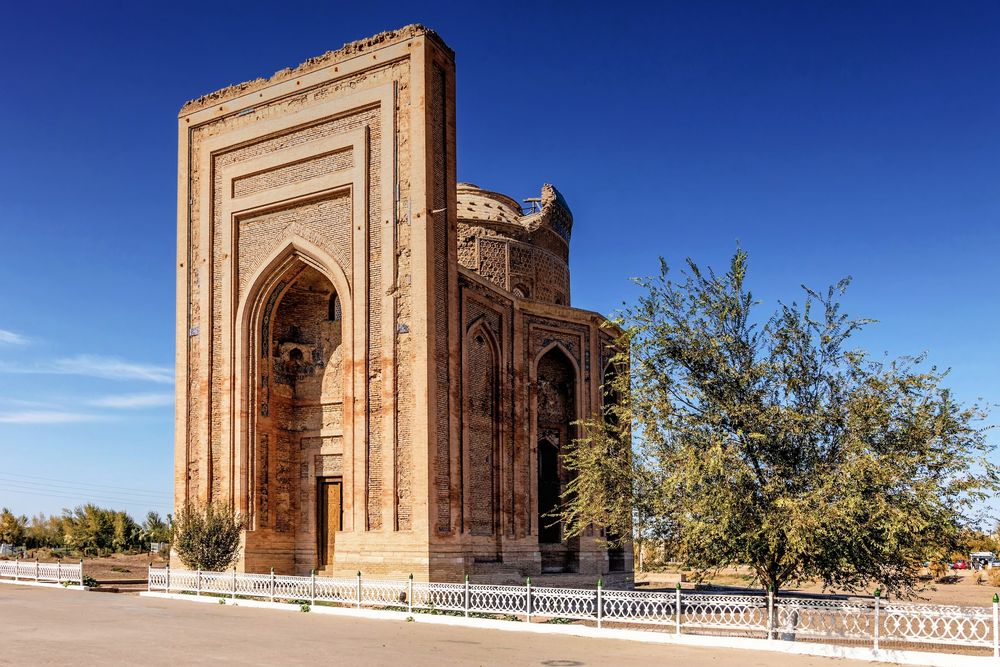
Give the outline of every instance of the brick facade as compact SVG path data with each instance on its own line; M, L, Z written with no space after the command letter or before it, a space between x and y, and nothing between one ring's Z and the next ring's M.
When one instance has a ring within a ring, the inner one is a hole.
M411 26L365 39L270 77L225 89L186 104L179 116L177 435L175 463L175 503L228 502L249 520L240 567L248 571L365 573L448 580L468 572L501 578L560 571L599 576L610 566L597 529L566 542L543 515L567 480L557 455L574 437L571 422L599 408L605 348L600 315L569 307L569 243L573 220L565 200L549 185L526 212L511 198L455 181L455 74L453 53L431 30Z

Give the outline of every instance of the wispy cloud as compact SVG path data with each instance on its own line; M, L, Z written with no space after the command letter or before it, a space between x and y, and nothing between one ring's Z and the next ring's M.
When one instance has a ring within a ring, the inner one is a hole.
M54 405L53 400L30 400L19 398L4 396L0 398L0 409L15 407L22 409L51 409Z
M11 331L0 329L0 345L24 345L28 344L29 340L28 338L24 336Z
M174 396L168 392L108 395L95 398L73 398L69 397L55 398L44 401L6 398L0 397L0 425L8 424L27 425L52 425L109 421L116 421L123 418L122 414L113 412L119 410L135 410L172 405Z
M99 415L52 410L37 410L35 411L27 411L0 413L0 423L11 424L62 424L101 421L106 419Z
M134 409L169 406L174 404L174 394L166 393L142 393L138 394L110 395L87 401L90 406L120 409Z
M0 364L0 373L37 374L74 375L116 380L131 380L144 381L162 384L173 384L174 380L173 370L168 367L131 362L115 358L92 355L77 355L72 357L59 359L49 362L32 365Z

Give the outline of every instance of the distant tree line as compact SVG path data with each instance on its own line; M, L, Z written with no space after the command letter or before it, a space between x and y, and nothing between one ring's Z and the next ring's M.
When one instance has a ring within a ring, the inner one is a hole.
M92 504L86 504L72 509L65 509L61 516L39 514L31 518L15 515L6 508L0 510L0 543L26 547L30 549L39 548L64 549L84 555L99 555L108 553L146 551L153 542L162 543L172 541L172 519L169 513L164 520L158 512L148 512L142 523L138 523L127 512L98 507Z

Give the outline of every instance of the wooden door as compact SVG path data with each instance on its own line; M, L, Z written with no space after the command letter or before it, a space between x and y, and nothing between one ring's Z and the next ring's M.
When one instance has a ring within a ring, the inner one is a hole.
M336 533L342 528L342 482L340 478L319 478L317 482L317 506L318 569L322 569L333 564Z

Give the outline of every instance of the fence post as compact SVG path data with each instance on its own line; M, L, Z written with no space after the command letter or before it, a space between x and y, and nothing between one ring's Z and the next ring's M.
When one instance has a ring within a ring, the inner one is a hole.
M170 592L170 566L168 561L166 568L166 585L165 592L168 593Z
M602 598L602 585L603 587L602 579L599 578L597 584L596 614L597 618L597 627L602 628L603 609Z
M768 640L773 640L774 638L775 619L774 614L774 593L773 586L768 589L768 629L767 636Z
M274 569L273 566L270 570L270 585L269 596L270 602L274 603L275 587L275 576Z
M38 582L40 578L40 568L38 560L36 556L35 561L35 581Z
M19 581L19 570L20 572L19 563L19 556L15 556L15 563L14 576L15 582Z
M881 622L880 621L880 596L881 590L877 588L874 594L875 599L874 612L873 646L875 651L879 651L880 629Z
M464 614L467 619L469 615L470 598L469 575L465 573L464 586Z
M200 596L201 592L201 572L200 568L196 570L196 596Z
M313 569L310 576L311 578L310 594L311 603L315 606L316 596L316 574L314 569Z
M408 607L408 612L412 614L413 608L413 575L411 572L408 579L407 599Z
M57 581L60 585L62 583L61 572L61 560L60 560L58 561L57 562ZM147 584L148 582L148 577L147 579Z
M532 606L531 589L531 581L530 577L526 577L526 619L529 624L531 621Z
M675 635L681 635L681 583L677 582L675 590Z
M84 584L83 565L83 558L81 558L79 562L80 571L79 569L80 577L80 585L82 589Z
M1000 658L1000 595L994 593L993 600L993 654L995 658Z
M357 599L356 604L357 608L361 608L362 594L362 577L360 569L357 573Z
M231 599L235 601L236 593L236 584L237 572L235 564L233 568L231 587Z

